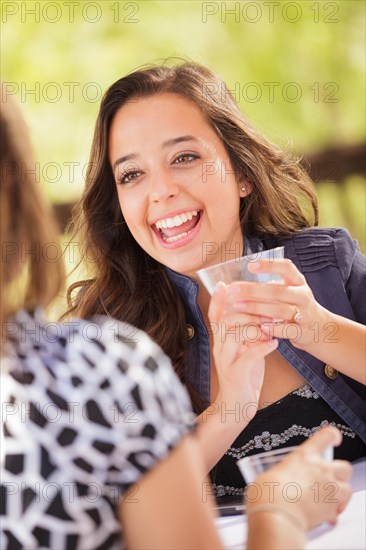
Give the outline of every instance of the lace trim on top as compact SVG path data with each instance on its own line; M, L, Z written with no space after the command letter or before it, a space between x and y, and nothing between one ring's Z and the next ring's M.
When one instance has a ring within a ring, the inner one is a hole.
M236 461L249 455L298 444L302 440L307 439L324 426L332 425L338 428L344 436L342 445L353 439L358 446L356 434L350 427L343 423L341 418L329 408L329 418L327 412L327 405L317 392L312 389L310 385L306 384L265 408L261 409L234 443L240 443L236 446L232 445L217 465L218 471L214 476L212 486L216 497L229 496L239 496L243 494L245 484L239 471L234 468ZM296 422L303 407L310 412L305 418L308 422L308 426ZM302 400L313 400L315 407L309 406ZM288 423L286 427L286 419L288 419ZM267 430L261 430L267 426Z

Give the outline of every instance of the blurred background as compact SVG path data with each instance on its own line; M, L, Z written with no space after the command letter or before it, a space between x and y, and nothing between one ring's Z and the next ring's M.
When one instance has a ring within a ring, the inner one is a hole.
M209 66L223 77L243 110L256 126L274 142L302 156L317 186L320 202L321 226L346 226L365 252L365 2L360 0L312 1L242 1L214 2L155 0L141 1L43 1L1 1L2 34L1 39L2 80L6 83L6 92L17 100L30 128L38 163L35 168L64 228L69 217L71 207L81 194L96 116L102 94L111 83L137 67L170 56L188 57Z

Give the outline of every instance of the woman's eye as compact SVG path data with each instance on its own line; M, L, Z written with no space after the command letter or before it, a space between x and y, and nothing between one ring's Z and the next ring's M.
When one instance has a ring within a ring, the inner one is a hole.
M121 177L120 176L119 183L123 184L124 183L129 183L137 179L138 176L141 175L141 172L137 171L132 171L130 172L124 173Z
M197 159L198 157L199 156L191 153L184 153L179 155L174 159L174 163L178 164L182 164L189 163Z

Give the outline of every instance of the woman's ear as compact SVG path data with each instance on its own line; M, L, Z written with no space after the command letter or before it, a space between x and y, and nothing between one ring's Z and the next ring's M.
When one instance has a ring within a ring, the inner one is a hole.
M250 183L246 180L241 180L243 181L239 182L239 194L241 198L243 198L250 194L252 191L252 187Z

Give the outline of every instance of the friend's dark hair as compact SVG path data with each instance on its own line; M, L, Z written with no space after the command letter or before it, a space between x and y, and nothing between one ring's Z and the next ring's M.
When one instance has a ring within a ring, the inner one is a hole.
M193 62L184 62L174 66L165 65L152 66L138 70L120 79L109 88L103 98L97 120L84 192L74 211L74 222L81 246L82 257L91 269L90 278L74 283L69 289L69 313L86 318L101 314L109 315L143 329L157 342L171 359L178 375L188 388L196 411L203 405L194 389L186 383L184 364L187 342L186 324L183 305L163 266L147 254L133 238L122 215L108 153L109 130L114 116L123 105L132 100L164 93L172 93L183 97L195 104L222 141L229 156L238 181L249 182L252 192L240 202L240 219L244 234L258 236L271 234L288 235L318 223L317 198L311 181L298 162L263 137L245 118L223 81L209 69ZM73 290L81 287L76 296L72 297Z

